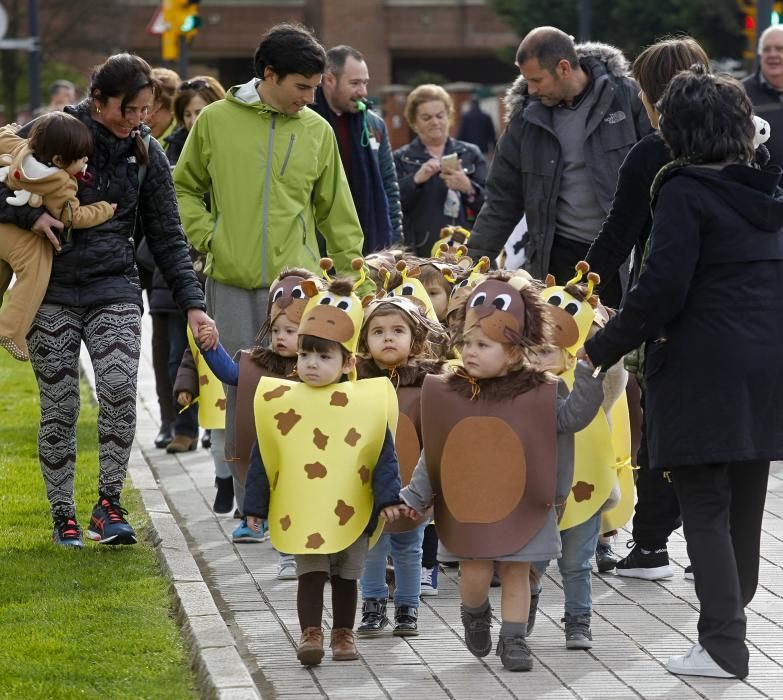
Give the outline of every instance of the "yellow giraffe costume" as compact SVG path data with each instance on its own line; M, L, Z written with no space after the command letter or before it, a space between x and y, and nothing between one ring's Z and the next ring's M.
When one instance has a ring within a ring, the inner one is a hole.
M564 530L583 523L598 511L610 497L615 484L619 482L622 496L619 504L609 511L611 518L604 518L603 532L614 528L607 525L623 518L628 509L630 480L630 505L633 506L633 481L630 469L630 434L627 402L623 391L608 411L600 411L589 425L575 435L575 458L573 483L560 524L560 529ZM597 298L593 296L593 287L601 281L597 274L589 272L589 265L583 261L576 265L577 275L564 286L555 286L553 277L547 276L547 286L541 293L543 298L548 301L555 329L554 342L566 351L572 360L583 345L593 324L604 322L596 313ZM574 382L573 361L570 367L560 375L571 390ZM572 287L580 282L587 273L587 290Z
M329 554L344 550L358 539L369 523L374 505L373 472L380 456L388 429L393 436L397 427L397 398L391 383L385 378L341 382L320 387L268 377L260 379L254 402L256 427L261 455L270 485L269 528L272 542L277 549L294 554ZM362 302L352 292L346 293L336 282L320 293L313 280L307 280L301 284L308 298L298 333L336 341L353 354L356 350L363 314ZM365 280L358 258L360 278L354 289ZM332 261L322 261L322 268L329 269Z

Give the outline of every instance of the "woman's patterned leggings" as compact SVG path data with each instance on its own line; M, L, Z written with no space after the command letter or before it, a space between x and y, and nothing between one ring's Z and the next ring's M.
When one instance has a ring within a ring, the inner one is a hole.
M43 304L34 320L28 338L29 355L39 385L41 416L38 444L40 465L53 515L75 516L74 483L76 456L76 425L80 408L79 357L81 341L85 342L93 365L99 409L97 425L99 441L99 495L119 497L125 477L136 426L136 392L141 336L141 309L135 304L119 303L101 306L81 307Z

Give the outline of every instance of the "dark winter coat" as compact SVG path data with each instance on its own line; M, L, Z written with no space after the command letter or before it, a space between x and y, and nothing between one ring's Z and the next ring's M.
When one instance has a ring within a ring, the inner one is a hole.
M783 458L783 415L778 406L783 390L783 325L783 192L776 188L782 172L777 167L764 171L734 164L721 170L693 166L672 171L659 190L650 242L650 251L638 283L631 289L619 314L584 345L594 364L607 367L647 340L645 427L651 467L656 469L750 460L773 460Z
M183 148L188 135L188 130L183 127L179 127L168 136L165 137L163 146L167 157L172 167L176 165Z
M549 269L550 253L555 233L557 204L563 167L560 144L553 125L553 108L547 107L537 98L529 95L526 80L520 76L509 90L505 100L508 124L498 143L487 184L486 202L475 223L469 245L469 254L475 257L486 255L494 259L523 215L527 216L529 235L525 268L537 279L544 279ZM576 47L581 66L591 79L593 88L585 98L593 102L587 118L584 151L587 168L593 179L597 198L606 213L610 210L616 187L619 168L633 145L652 130L638 95L639 86L627 76L628 63L621 52L613 47L598 43L585 43Z
M443 212L448 188L437 174L419 186L412 178L422 165L432 158L418 137L410 143L395 151L394 158L400 190L400 198L403 215L403 243L421 257L430 257L433 244L440 238L440 229L446 226L457 225L470 228L474 217L484 203L484 190L487 174L486 161L477 147L472 144L449 138L444 148L443 155L456 153L466 174L474 186L475 192L473 201L469 203L467 195L461 194L461 206L458 218L446 217Z
M770 138L765 144L770 153L770 163L783 167L783 103L781 99L782 93L763 81L760 70L744 79L742 83L753 105L753 112L770 123Z
M650 190L656 174L671 160L671 155L659 132L655 132L648 135L633 146L620 168L615 196L608 216L604 222L598 236L591 246L586 257L592 271L600 274L601 282L599 292L609 288L616 275L625 272L628 258L634 251L634 267L631 272L628 288L638 279L643 252L652 226L652 212L650 206ZM601 293L601 302L613 308L618 308L621 300L606 297Z
M141 288L134 253L135 220L137 211L155 261L161 269L178 305L183 311L192 308L205 309L204 295L194 273L181 225L168 160L155 139L149 141L149 165L140 191L134 137L120 139L90 117L89 102L85 101L64 109L88 126L94 142L94 150L87 165L87 176L81 179L77 196L82 205L104 200L118 205L115 216L97 227L72 231L72 244L64 247L63 252L54 256L51 275L44 302L69 306L88 306L115 303L132 303L142 306ZM0 221L29 229L45 210L6 205L7 188L0 187ZM30 124L18 133L28 136ZM141 131L144 136L150 130L142 124Z

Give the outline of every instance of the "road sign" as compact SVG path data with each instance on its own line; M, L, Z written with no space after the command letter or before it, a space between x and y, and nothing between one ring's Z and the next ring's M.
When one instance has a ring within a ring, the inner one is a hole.
M153 35L163 35L170 27L169 23L164 19L163 10L162 8L158 8L148 24L146 28L146 33Z

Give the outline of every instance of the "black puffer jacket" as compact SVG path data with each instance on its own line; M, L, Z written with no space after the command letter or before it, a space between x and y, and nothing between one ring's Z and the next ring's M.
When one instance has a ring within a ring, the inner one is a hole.
M72 244L54 257L51 276L44 302L72 306L88 306L122 302L142 305L141 290L134 254L134 221L137 210L156 264L160 267L182 311L192 308L205 309L204 296L193 269L181 225L168 161L159 144L152 138L149 144L149 164L139 197L138 172L133 138L119 139L90 117L89 101L65 109L88 126L94 141L94 150L88 164L86 179L80 180L78 196L81 205L103 200L118 204L115 216L101 225L88 229L72 231ZM0 222L13 224L29 229L44 210L6 205L5 187L0 190ZM30 124L20 131L20 136L27 136ZM149 128L142 126L142 133L146 134Z
M172 133L163 139L165 143L163 147L167 157L172 167L176 165L183 148L189 132L185 127L179 127Z

